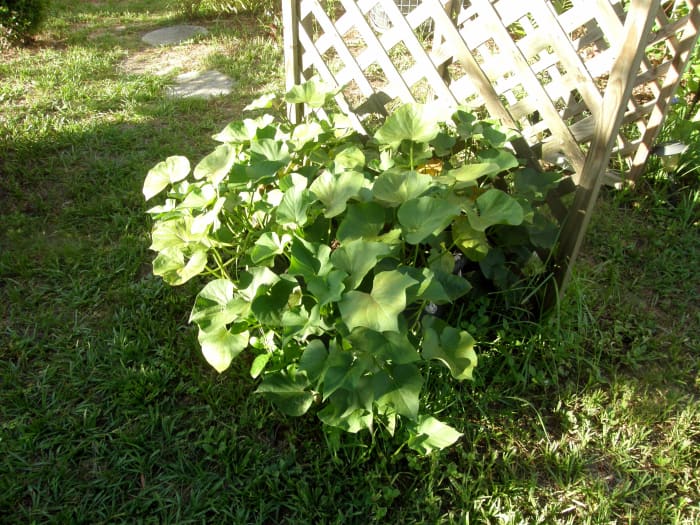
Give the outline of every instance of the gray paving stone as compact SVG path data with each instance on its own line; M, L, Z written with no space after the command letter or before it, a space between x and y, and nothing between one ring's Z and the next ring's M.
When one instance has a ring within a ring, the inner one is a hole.
M175 85L168 88L168 95L172 97L183 98L209 98L229 94L233 86L233 82L231 78L217 71L205 71L203 72L191 72L178 75L175 79Z
M205 35L209 33L204 27L191 25L179 25L160 29L148 33L141 38L144 42L152 46L175 45L188 40L198 35Z

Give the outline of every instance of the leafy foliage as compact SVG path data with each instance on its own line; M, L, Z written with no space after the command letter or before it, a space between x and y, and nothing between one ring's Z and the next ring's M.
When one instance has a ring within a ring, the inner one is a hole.
M35 34L40 28L46 17L49 6L49 0L0 0L0 49L4 44L20 43L25 41Z
M444 123L430 107L412 104L401 107L370 138L354 131L344 116L330 112L323 118L312 115L297 126L265 115L230 124L213 138L223 143L191 170L186 158L173 156L151 169L143 185L146 200L166 191L166 202L148 211L156 220L153 228L154 272L174 286L201 274L212 278L197 296L190 318L198 327L203 356L220 373L247 347L255 354L250 375L262 378L258 391L287 414L299 416L319 404L318 417L327 425L352 432L373 428L376 422L393 434L400 421L408 446L424 454L451 445L461 433L421 410L421 392L428 366L442 366L458 381L471 379L477 362L476 341L465 328L470 302L491 290L505 295L522 282L538 247L552 248L553 241L541 232L555 228L535 205L556 179L532 176L504 146L511 133L459 109ZM333 93L315 80L292 89L282 100L266 95L248 107L257 111L285 101L302 102L319 109L331 101Z

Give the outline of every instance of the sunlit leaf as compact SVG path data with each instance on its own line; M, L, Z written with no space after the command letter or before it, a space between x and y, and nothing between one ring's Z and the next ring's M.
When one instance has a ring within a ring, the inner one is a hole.
M418 417L417 421L413 424L408 426L409 435L408 446L412 449L420 453L425 455L429 454L435 450L440 450L448 447L454 444L462 435L462 434L450 426L442 422L431 416L422 415Z
M198 340L201 346L202 353L209 364L220 373L227 369L232 361L240 352L246 348L249 338L249 333L245 331L238 333L233 333L224 326L220 326L210 331L199 330L198 336Z
M244 111L251 111L261 109L268 109L272 107L273 103L277 98L276 94L268 93L270 94L265 94L256 99L245 107L244 106Z
M236 160L237 152L235 148L228 144L221 144L211 153L203 158L196 166L193 174L195 179L199 179L206 178L215 186L222 182L228 174Z
M401 225L404 238L409 244L418 244L431 234L437 234L446 228L461 212L460 208L447 202L443 199L428 197L420 197L405 202L398 210L398 218Z
M491 189L477 197L476 204L478 208L478 213L471 209L467 209L467 214L470 224L475 230L484 232L488 227L498 224L517 225L522 223L524 216L523 209L517 201L504 192L496 189Z
M393 206L398 206L411 199L417 198L422 195L434 184L434 180L430 175L419 173L415 171L407 171L391 170L383 173L376 178L372 188L372 196L378 201Z
M367 273L376 265L378 260L392 253L392 246L383 242L367 241L360 239L343 242L330 256L331 263L338 269L345 271L349 275L346 281L347 289L353 290L360 284Z
M439 361L448 368L452 376L457 380L472 379L472 374L477 362L477 357L474 350L475 340L468 332L451 327L440 319L432 316L426 316L423 320L423 330L424 334L422 348L423 358L427 360L434 359Z
M398 316L406 307L406 289L417 282L397 271L388 271L377 274L374 279L371 293L352 291L346 293L338 304L343 321L351 331L358 327L366 327L378 332L389 331L399 331Z
M197 295L189 320L197 324L200 329L207 330L228 325L247 313L250 307L249 301L237 295L234 284L229 279L217 279L208 283Z
M314 181L309 188L310 192L325 206L324 215L328 219L336 216L345 211L348 200L357 196L360 189L362 188L364 180L362 173L351 171L344 171L337 176L327 171L323 171Z
M403 140L426 143L434 139L440 131L438 120L435 119L434 108L425 105L410 103L401 106L387 118L385 122L375 133L374 138L381 144L386 144L394 149L398 148Z
M188 158L181 156L172 156L159 163L149 171L145 179L143 187L143 193L146 201L158 194L169 185L186 178L190 171L190 164Z
M264 232L258 239L250 252L253 263L258 264L265 262L284 252L285 247L291 242L292 236L288 234L284 234L280 237L276 232Z
M169 284L175 286L181 285L198 275L205 269L208 257L207 250L203 248L195 250L188 258L179 248L167 248L159 252L153 263L153 273L161 277Z
M484 259L490 250L490 246L485 233L472 227L469 221L466 217L458 217L452 225L452 238L458 248L472 261L479 261Z
M305 104L312 108L319 108L325 105L337 92L332 87L315 77L299 85L294 86L289 90L285 96L285 101L294 104Z

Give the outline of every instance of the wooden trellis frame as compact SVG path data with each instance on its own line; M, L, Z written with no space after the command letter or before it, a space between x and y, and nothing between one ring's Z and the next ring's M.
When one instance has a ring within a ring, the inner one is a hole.
M643 169L698 37L700 21L700 0L630 0L572 0L564 3L551 0L423 0L405 15L393 0L284 0L285 60L288 87L318 75L329 84L345 87L336 100L362 130L362 117L373 113L385 115L399 103L436 99L450 105L464 104L522 132L523 139L512 144L518 155L543 168L548 161L565 165L571 172L570 181L548 196L547 204L561 224L560 244L553 258L558 291L562 291L579 250L601 185L610 177L609 164L612 156L619 160L625 178L633 181ZM370 12L381 8L390 24L381 31L372 26ZM306 109L298 106L289 108L292 118L300 119ZM561 198L574 191L573 202L566 206Z

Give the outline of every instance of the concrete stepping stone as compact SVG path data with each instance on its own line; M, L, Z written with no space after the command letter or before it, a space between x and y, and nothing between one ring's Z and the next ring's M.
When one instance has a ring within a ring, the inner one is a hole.
M217 96L226 95L230 93L233 86L233 82L231 78L217 71L211 70L202 72L190 72L179 75L175 78L175 85L168 88L168 95L172 97L181 98L211 98Z
M208 30L201 26L187 25L179 25L168 27L152 31L143 36L142 40L149 45L154 46L175 45L191 39L197 35L208 35Z

